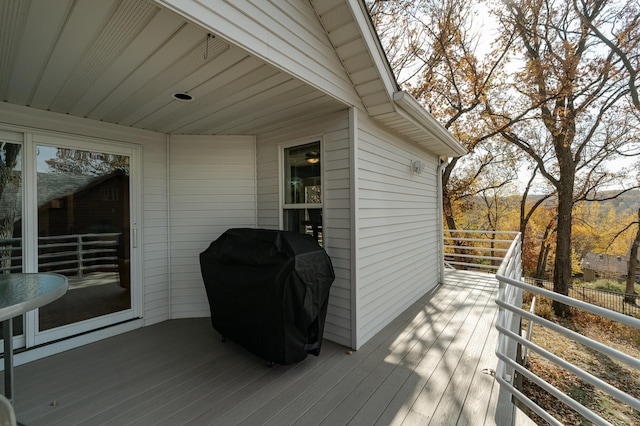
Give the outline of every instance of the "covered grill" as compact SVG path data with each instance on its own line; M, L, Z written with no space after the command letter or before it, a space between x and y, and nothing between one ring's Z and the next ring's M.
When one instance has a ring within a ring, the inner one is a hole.
M211 312L212 325L224 338L228 338L271 363L290 364L304 359L308 353L318 355L320 351L330 289L335 277L330 258L311 236L302 234L275 230L238 228L228 230L200 254L200 265Z

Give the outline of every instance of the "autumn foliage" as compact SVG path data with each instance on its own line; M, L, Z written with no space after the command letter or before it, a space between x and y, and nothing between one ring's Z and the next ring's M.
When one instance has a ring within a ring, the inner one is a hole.
M469 0L371 1L366 2L401 87L411 92L470 152L464 157L451 159L442 175L444 220L448 229L518 230L523 233L525 272L535 277L552 275L555 291L565 294L585 251L625 254L631 241L624 233L613 239L613 235L636 220L596 204L597 200L614 199L640 186L640 163L624 168L612 166L614 159L640 157L640 102L636 102L640 51L638 32L640 9L634 4L602 0L521 0L473 2ZM569 314L567 307L557 305L557 314Z

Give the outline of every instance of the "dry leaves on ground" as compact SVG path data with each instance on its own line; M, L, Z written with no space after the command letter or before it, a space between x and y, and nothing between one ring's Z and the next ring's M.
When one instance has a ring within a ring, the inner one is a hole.
M536 324L533 331L532 341L547 350L634 397L640 399L640 372L620 362ZM618 401L571 373L531 351L526 365L528 369L564 393L596 413L614 425L633 425L640 426L640 413L629 406ZM590 338L617 349L633 357L640 358L640 331L584 312L574 311L572 317L567 319L551 317L551 320ZM591 423L559 400L525 378L523 382L523 391L526 395L561 422L567 425L579 425ZM547 425L545 421L531 412L530 417L538 424Z

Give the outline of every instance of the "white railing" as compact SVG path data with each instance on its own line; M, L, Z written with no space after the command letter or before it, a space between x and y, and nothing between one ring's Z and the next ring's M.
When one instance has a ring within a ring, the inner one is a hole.
M457 269L467 269L493 273L498 270L500 264L509 250L510 246L518 232L506 231L462 230L446 230L444 232L444 258L446 264Z
M38 270L79 276L95 271L118 271L118 257L117 252L120 241L121 233L89 233L85 234L62 235L38 238ZM22 247L20 238L12 238L10 239L0 239L0 273L19 272L22 268Z
M608 422L592 411L553 386L518 363L516 357L518 345L522 348L523 352L532 351L620 401L636 410L640 410L640 401L569 362L522 337L520 322L522 318L558 333L576 342L617 360L636 370L640 370L640 360L538 316L521 308L523 291L527 291L630 326L640 330L640 320L522 282L521 251L520 237L513 242L496 275L499 282L499 293L496 302L499 307L499 314L496 326L499 332L498 348L496 352L499 360L495 378L501 384L501 392L507 392L552 425L561 425L561 423L521 392L514 384L515 372L527 378L596 425L608 425Z

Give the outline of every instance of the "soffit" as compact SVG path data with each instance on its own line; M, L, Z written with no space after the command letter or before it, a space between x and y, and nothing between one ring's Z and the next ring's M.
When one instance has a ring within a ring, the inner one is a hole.
M210 37L204 29L186 22L177 15L145 0L108 0L80 2L69 0L6 0L0 30L0 99L9 103L165 133L186 134L257 134L301 119L344 109L344 104L217 37ZM188 92L195 100L183 103L170 97L174 92Z
M175 134L258 134L344 109L357 101L348 98L345 85L340 83L346 96L343 100L313 86L227 42L220 37L210 37L201 26L186 22L183 18L146 0L102 0L97 2L66 0L5 0L0 31L0 99L9 103L143 129ZM341 61L367 113L415 143L439 155L454 156L455 152L430 123L409 117L393 102L395 83L367 17L359 0L311 0L312 5ZM170 96L176 92L187 92L196 98L193 102L180 102Z
M356 6L345 0L310 0L330 40L342 62L368 114L373 117L377 115L393 111L392 96L397 89L397 85L393 76L385 61L384 52L377 49L378 44L375 34L370 26L369 18L356 8L360 7L358 0Z
M457 157L465 154L466 150L435 120L414 99L408 100L409 94L400 90L362 0L310 0L328 36L343 64L369 116L396 132L416 145L439 156L448 157Z

